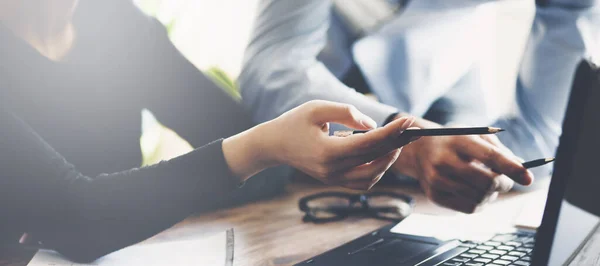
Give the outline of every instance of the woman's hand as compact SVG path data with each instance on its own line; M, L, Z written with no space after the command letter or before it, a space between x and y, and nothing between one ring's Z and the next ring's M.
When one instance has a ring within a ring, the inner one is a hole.
M267 122L224 141L223 146L225 156L233 172L243 179L267 167L282 164L290 165L327 184L337 185L360 190L370 189L397 159L400 153L400 148L414 140L401 136L402 132L411 126L414 121L412 117L398 119L384 127L376 129L376 123L351 105L322 101L311 101L296 108L271 121ZM338 123L357 130L372 130L364 134L357 134L346 137L329 136L329 122Z

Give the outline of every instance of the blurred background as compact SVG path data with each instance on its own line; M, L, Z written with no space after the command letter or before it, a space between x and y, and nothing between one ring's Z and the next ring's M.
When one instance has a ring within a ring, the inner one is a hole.
M165 25L174 44L194 65L214 79L218 84L234 97L239 97L235 81L240 73L245 48L250 37L259 0L133 0L149 16L155 17ZM484 1L476 8L474 15L479 22L472 25L481 34L477 40L482 50L481 78L486 90L491 91L486 102L493 105L488 107L498 116L511 111L515 88L518 67L534 14L534 2L518 0ZM143 126L144 134L141 141L145 164L150 164L160 159L167 159L192 149L172 132L165 131L149 112L144 112ZM160 145L166 137L170 143L176 142L176 145Z
M159 19L168 28L172 41L184 55L201 70L207 71L217 67L234 80L239 75L245 47L251 33L258 0L135 0L136 4L146 13ZM492 1L481 4L476 11L481 23L472 26L481 28L487 36L480 36L489 63L483 66L482 73L489 89L495 92L502 100L509 101L513 94L519 61L534 14L534 1L510 0ZM506 101L504 104L498 103L498 110L506 109Z

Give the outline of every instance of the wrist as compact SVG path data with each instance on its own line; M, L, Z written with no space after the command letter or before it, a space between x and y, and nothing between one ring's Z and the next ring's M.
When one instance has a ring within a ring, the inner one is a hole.
M248 135L251 140L251 145L253 148L253 155L256 162L265 168L273 167L281 164L280 159L276 150L281 146L279 142L279 136L272 133L278 132L272 129L274 126L272 120L258 125L247 131Z
M231 171L235 176L239 177L241 182L245 181L250 177L262 171L267 168L277 165L271 158L271 153L268 149L268 136L262 132L265 130L263 124L262 124L228 138L223 141L223 152L228 165Z

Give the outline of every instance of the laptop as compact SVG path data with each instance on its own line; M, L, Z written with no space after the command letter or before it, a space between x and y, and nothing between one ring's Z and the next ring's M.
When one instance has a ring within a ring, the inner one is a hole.
M577 69L568 105L550 187L541 225L536 231L532 230L516 229L511 233L501 233L484 242L463 241L459 240L443 241L435 238L393 233L394 224L386 226L332 250L298 264L300 266L334 266L338 265L351 266L375 265L380 266L392 265L397 266L409 265L430 266L435 265L452 266L515 265L519 266L538 265L569 265L600 224L600 177L598 173L598 152L600 152L600 128L600 70L589 62L582 62Z

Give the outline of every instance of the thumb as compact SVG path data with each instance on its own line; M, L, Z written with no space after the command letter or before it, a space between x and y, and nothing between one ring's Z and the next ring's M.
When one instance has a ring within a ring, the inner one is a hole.
M332 122L333 123L338 123L350 128L362 130L376 129L377 125L373 119L362 113L358 109L351 105L324 101L315 101L312 105L313 109L311 113L312 115L311 119L315 124L320 125Z

